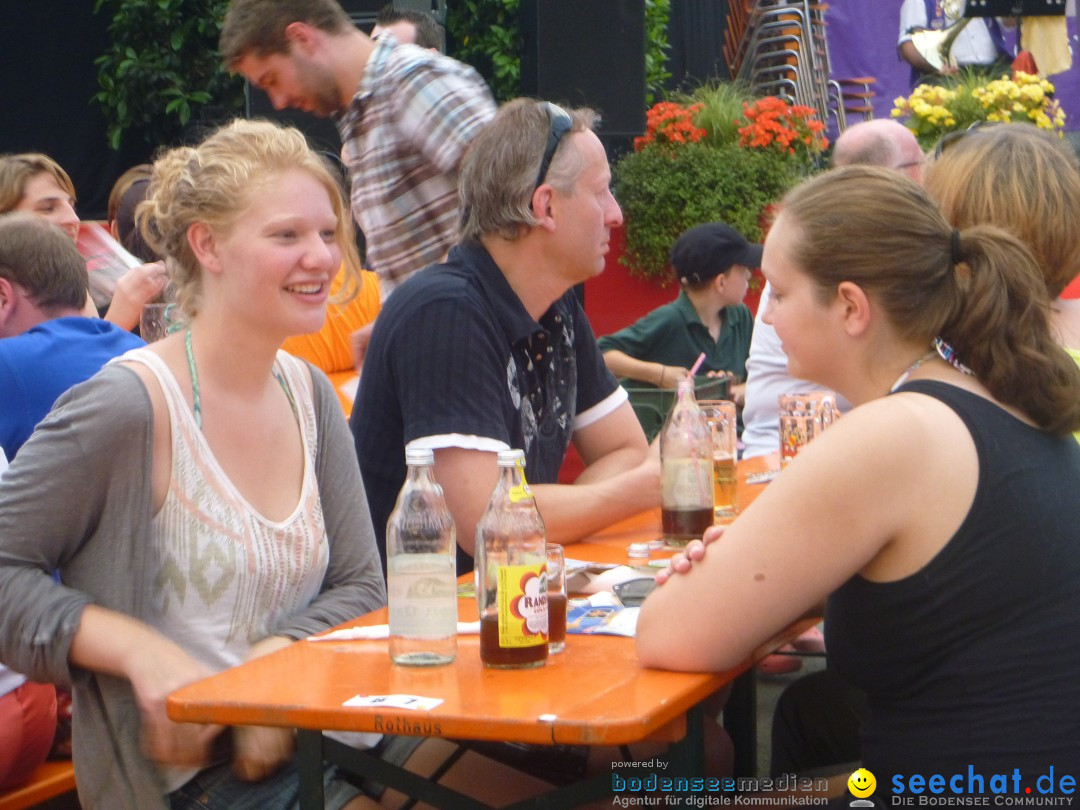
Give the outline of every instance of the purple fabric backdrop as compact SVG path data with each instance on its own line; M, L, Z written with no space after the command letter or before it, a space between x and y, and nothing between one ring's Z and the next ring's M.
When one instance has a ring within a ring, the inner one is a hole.
M910 72L907 64L898 57L895 45L898 37L900 0L830 0L826 17L828 42L833 78L876 76L874 107L877 119L889 117L895 97L909 93ZM1057 97L1067 113L1066 130L1080 130L1080 67L1077 63L1077 30L1075 18L1070 17L1068 23L1070 44L1074 51L1074 64L1070 70L1048 77L1055 85Z

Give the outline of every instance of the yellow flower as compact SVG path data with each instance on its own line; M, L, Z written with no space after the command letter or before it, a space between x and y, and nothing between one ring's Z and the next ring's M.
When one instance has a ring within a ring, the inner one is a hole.
M1060 130L1065 125L1065 113L1052 97L1053 86L1050 82L1028 74L1018 73L1014 80L1000 79L976 87L962 86L955 90L927 85L917 86L907 98L898 97L891 113L893 118L907 118L905 124L923 140L939 137L954 128L965 128L977 120L1031 122L1043 129Z

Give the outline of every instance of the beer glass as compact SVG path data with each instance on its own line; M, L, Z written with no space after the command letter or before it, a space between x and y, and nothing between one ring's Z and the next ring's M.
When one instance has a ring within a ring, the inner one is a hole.
M698 403L712 432L713 450L714 521L733 517L737 514L736 483L737 437L737 415L735 402L725 400L703 400Z
M832 424L839 415L834 394L828 391L813 391L806 393L783 394L778 397L778 407L781 469L789 465L801 448Z

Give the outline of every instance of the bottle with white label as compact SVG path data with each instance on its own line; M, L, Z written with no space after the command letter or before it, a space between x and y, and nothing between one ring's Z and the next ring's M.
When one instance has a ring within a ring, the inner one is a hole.
M480 655L484 666L503 669L536 667L544 664L548 655L548 622L546 568L546 530L524 475L525 459L522 450L505 450L498 453L499 477L486 510L476 528L476 587L480 624Z
M390 657L394 663L409 666L435 666L452 662L456 656L457 602L456 569L456 530L440 486L435 482L432 472L434 458L432 450L406 448L407 476L387 525L386 535Z
M669 545L684 546L692 539L700 538L705 529L712 525L714 520L713 454L712 433L705 416L698 406L694 394L694 379L688 376L679 381L675 405L666 420L660 435L660 448L662 479L662 496L661 513L664 538Z

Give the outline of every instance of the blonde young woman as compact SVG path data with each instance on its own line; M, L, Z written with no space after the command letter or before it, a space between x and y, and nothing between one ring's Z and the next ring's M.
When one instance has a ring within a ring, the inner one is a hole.
M75 241L78 237L80 220L75 210L76 195L72 181L64 169L48 156L35 152L0 156L0 213L17 210L33 213L57 225ZM138 325L143 305L159 297L167 282L165 267L159 261L136 266L116 280L116 287L104 318L126 330L131 330ZM92 301L88 300L85 314L95 317L98 313Z
M1041 273L1027 248L1011 234L983 224L954 230L920 187L891 171L870 167L847 167L818 176L790 192L766 243L762 268L774 292L765 316L783 341L791 373L837 391L857 406L782 473L726 532L714 529L676 559L671 577L644 604L636 632L639 656L646 665L683 670L721 670L738 664L763 640L828 599L825 627L832 666L869 695L871 717L862 734L863 764L878 777L878 795L912 793L912 775L980 773L985 778L1019 769L1025 787L1054 765L1061 773L1080 761L1079 652L1062 653L1061 641L1080 635L1080 451L1069 434L1080 426L1080 370L1057 343Z
M214 133L200 147L175 149L158 160L140 219L155 248L166 256L187 323L183 331L127 355L63 397L6 471L0 486L0 660L38 680L75 684L74 754L80 799L87 808L199 807L202 795L215 807L289 807L295 797L291 731L282 729L218 728L173 723L165 717L164 697L183 684L277 648L384 604L384 586L354 451L333 390L320 372L278 350L286 336L317 330L323 321L331 279L343 260L350 276L359 272L349 217L334 182L298 132L265 122L237 122ZM334 808L353 801L357 790L334 779L327 795ZM58 568L63 586L49 579Z

